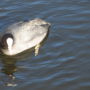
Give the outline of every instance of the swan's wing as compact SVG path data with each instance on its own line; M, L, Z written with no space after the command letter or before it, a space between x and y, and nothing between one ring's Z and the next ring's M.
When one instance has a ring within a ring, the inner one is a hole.
M50 24L40 19L34 19L34 20L26 22L20 22L13 24L9 27L7 29L7 33L12 33L15 39L16 44L17 42L20 43L21 41L22 45L24 43L28 43L26 42L30 43L34 43L35 44L42 41L45 37L47 33L50 26Z

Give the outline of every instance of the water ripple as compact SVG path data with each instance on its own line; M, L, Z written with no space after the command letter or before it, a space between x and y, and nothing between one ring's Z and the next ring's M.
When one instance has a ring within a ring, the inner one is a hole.
M89 72L90 60L90 51L89 49L90 45L89 40L90 42L90 34L89 36L90 30L89 32L90 24L90 1L88 0L55 0L40 0L36 1L30 0L17 0L13 1L9 0L3 0L0 4L0 28L1 26L0 32L4 26L9 25L12 23L26 19L41 18L51 23L51 26L49 36L47 40L43 46L40 49L39 55L35 57L33 53L35 52L26 52L26 55L22 54L18 56L14 57L12 57L12 61L9 60L9 57L7 58L1 55L0 58L1 62L0 63L0 67L1 71L3 70L12 70L14 68L18 69L15 73L15 70L13 73L16 77L15 82L18 84L13 90L29 89L34 90L41 90L45 88L45 90L73 90L89 90L90 88L90 76ZM4 81L7 81L7 77L3 76L2 72L0 74L1 79L0 80L0 89L4 90L6 87L2 84L7 83ZM8 67L8 63L9 64L13 67L12 68ZM8 89L6 90L10 90L10 88Z

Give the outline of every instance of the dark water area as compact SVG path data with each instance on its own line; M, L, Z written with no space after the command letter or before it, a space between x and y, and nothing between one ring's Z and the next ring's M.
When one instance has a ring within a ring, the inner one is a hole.
M32 52L29 50L16 56L12 57L5 56L1 54L0 57L0 90L90 90L90 29L90 0L2 0L0 3L0 31L2 31L4 27L18 21L27 20L37 18L41 18L51 23L51 26L49 35L43 46L40 49L39 55L38 56L34 56L34 51ZM8 74L13 74L13 78L8 77ZM7 86L8 83L10 83L14 86Z

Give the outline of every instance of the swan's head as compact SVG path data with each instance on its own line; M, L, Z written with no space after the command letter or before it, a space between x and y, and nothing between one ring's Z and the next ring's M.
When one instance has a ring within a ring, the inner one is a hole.
M4 49L8 49L9 52L12 53L12 48L14 43L14 39L12 34L8 33L4 35L3 36L1 40L1 47Z

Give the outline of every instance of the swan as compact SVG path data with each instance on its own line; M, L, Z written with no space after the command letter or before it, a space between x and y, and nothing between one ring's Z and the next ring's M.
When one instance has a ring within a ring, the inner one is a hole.
M39 50L40 46L40 44L46 36L48 32L50 25L51 24L41 19L37 18L32 20L26 21L21 21L13 24L9 26L1 33L0 38L0 50L6 55L15 55L20 53L24 51L33 47L35 47L35 56L38 55Z

